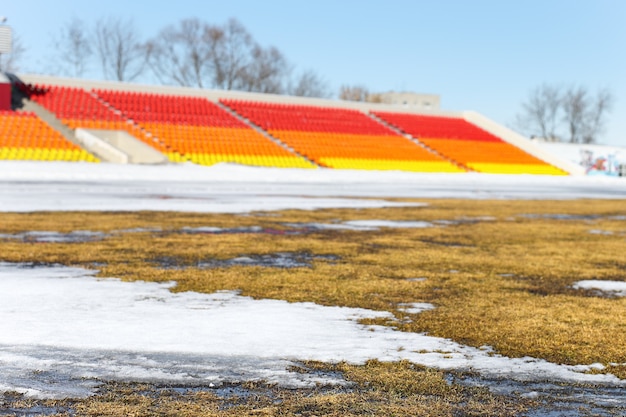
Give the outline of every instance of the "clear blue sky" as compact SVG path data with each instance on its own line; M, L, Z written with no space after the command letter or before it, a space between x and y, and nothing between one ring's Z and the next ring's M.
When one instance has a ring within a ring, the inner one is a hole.
M299 70L313 69L325 78L335 93L342 84L363 84L374 92L393 90L441 94L443 108L447 110L475 110L503 124L511 125L530 90L543 83L586 86L593 91L607 87L617 98L606 133L600 141L626 147L626 0L441 0L437 1L405 0L374 1L370 0L261 1L245 0L200 1L196 0L153 1L87 0L4 0L0 6L0 14L8 17L8 23L19 35L27 51L21 65L23 72L44 72L50 55L51 39L73 15L89 25L106 16L133 18L143 37L149 38L165 26L189 17L197 17L210 23L221 24L231 17L238 19L262 46L277 46Z

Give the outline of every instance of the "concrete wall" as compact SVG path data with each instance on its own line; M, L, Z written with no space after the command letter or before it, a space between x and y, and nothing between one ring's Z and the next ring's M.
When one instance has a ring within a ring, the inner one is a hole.
M75 135L83 148L92 153L99 156L99 158L106 162L118 163L123 164L129 163L129 156L106 141L89 129L84 129L80 128L75 130Z
M11 83L0 83L0 111L6 111L11 110Z
M11 84L9 79L4 73L0 72L0 111L5 110L11 110Z
M145 164L164 164L168 162L167 157L124 131L112 130L86 129L78 128L75 133L76 137L80 140L82 144L96 154L103 155L108 162L120 163Z
M370 98L379 100L382 104L397 106L401 107L405 110L412 109L416 111L423 111L427 112L438 111L440 108L440 96L432 94L422 94L407 92L388 92L384 93L371 94Z

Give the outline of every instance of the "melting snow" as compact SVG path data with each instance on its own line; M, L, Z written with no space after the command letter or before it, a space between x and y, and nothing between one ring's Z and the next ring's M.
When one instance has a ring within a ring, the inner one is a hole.
M30 231L28 232L13 234L0 234L0 239L15 239L27 242L54 243L73 243L88 242L102 239L106 236L103 232L83 231L74 231L67 233L63 233L52 231Z
M406 279L407 281L414 282L424 282L428 279L424 277L419 277L417 278L410 278Z
M383 227L388 228L425 228L434 227L434 224L429 222L423 221L401 221L379 220L356 220L352 221L348 221L343 223L349 226L366 227L379 228Z
M593 230L589 230L590 235L591 234L600 235L605 235L609 236L610 235L614 235L614 233L615 232L611 231L596 229L591 229Z
M449 340L415 333L403 333L386 327L360 325L358 319L392 317L390 313L363 309L321 306L311 303L292 303L276 300L256 300L230 292L203 294L189 292L171 293L174 283L123 282L118 279L95 279L93 271L57 266L47 267L0 263L0 365L0 390L15 390L31 396L52 397L87 395L96 383L93 379L136 381L153 381L202 384L261 379L287 386L300 386L320 382L342 382L289 372L285 369L297 360L346 361L359 364L374 357L385 362L406 359L416 363L443 369L471 369L490 377L508 377L520 380L558 380L596 383L625 384L613 376L584 374L590 366L563 366L532 358L508 358L492 354L487 350L464 346Z
M234 213L288 209L311 209L337 207L393 207L415 205L410 203L383 201L382 198L421 198L530 199L619 198L626 198L626 182L621 178L587 177L563 177L532 175L432 174L403 172L318 169L310 170L248 167L224 164L207 167L190 164L176 164L161 166L150 166L51 162L0 161L0 211L77 210L107 210L112 211L157 210Z
M379 230L377 227L361 225L357 225L344 223L285 223L284 225L288 227L292 227L298 229L323 230L340 230L363 231L374 231Z
M424 311L431 310L435 308L435 306L429 303L404 303L399 305L399 309L404 312L410 314L418 314Z
M433 223L422 221L401 221L379 220L354 220L340 223L285 223L284 226L300 229L325 230L339 230L362 231L377 231L381 228L421 228L436 227Z
M626 297L626 282L615 281L601 280L583 280L576 282L573 286L573 288L578 289L587 289L596 290L615 296Z

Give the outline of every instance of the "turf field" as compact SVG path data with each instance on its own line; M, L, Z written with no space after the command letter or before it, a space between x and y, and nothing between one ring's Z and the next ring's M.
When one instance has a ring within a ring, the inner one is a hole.
M335 196L338 207L247 210L231 213L152 211L6 211L0 215L1 353L2 370L0 413L20 415L397 415L579 415L624 415L626 367L626 300L619 284L626 280L626 200L617 198L556 200L514 199L384 198L375 194L375 198L353 197L355 208ZM306 197L318 205L322 197Z

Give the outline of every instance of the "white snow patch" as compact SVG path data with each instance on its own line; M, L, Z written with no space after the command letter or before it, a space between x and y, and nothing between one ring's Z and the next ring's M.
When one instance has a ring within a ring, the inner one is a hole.
M626 198L626 182L621 178L597 177L566 177L531 175L445 174L415 173L408 172L317 169L287 169L251 167L223 164L207 167L190 164L178 164L154 166L50 162L0 161L0 211L13 212L64 210L107 210L112 211L163 210L193 212L241 213L287 209L307 209L352 207L363 208L408 206L412 203L382 201L383 198L459 198L486 199L535 199Z
M614 376L584 374L591 366L564 366L533 358L509 358L493 354L486 350L463 346L449 340L415 333L403 333L387 327L360 325L358 319L392 317L390 313L362 309L320 306L312 303L292 303L276 300L256 300L229 292L209 294L170 292L175 283L123 282L116 279L97 279L93 271L57 266L47 267L0 263L0 390L18 390L30 396L49 397L88 395L95 383L91 379L138 381L161 381L194 384L222 383L227 381L264 380L286 386L299 386L321 382L342 382L329 378L289 372L285 369L298 360L343 361L362 363L369 359L392 361L406 359L418 364L445 369L471 369L491 377L506 377L524 381L542 379L625 385Z
M626 297L626 282L617 281L601 280L583 280L575 283L573 286L574 289L591 289L596 290L610 294L614 296Z
M133 233L154 232L160 232L163 230L159 227L138 227L134 228L129 228L125 229L115 230L111 233Z
M313 222L307 223L284 223L285 226L302 229L305 228L320 230L339 230L362 231L377 231L381 228L421 228L436 227L433 223L422 221L402 221L380 220L353 220L339 223L317 223Z
M427 228L436 226L432 223L424 221L402 221L380 220L354 220L342 223L349 226L363 227L368 228L368 227L375 228Z
M180 230L187 232L204 233L213 233L222 231L223 229L218 227L204 226L202 227L197 227L193 228L189 227L184 227Z
M591 234L600 235L605 235L609 236L610 235L614 235L614 233L615 232L611 231L596 229L591 229L593 230L589 230L590 235Z
M418 314L424 311L431 310L435 308L435 306L429 303L403 303L399 305L399 310L409 314Z
M13 234L0 234L0 238L7 239L15 239L46 243L58 243L75 242L97 240L104 238L106 236L104 232L84 231L73 231L68 233L64 233L53 231L30 231L26 232Z

